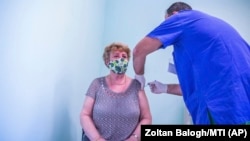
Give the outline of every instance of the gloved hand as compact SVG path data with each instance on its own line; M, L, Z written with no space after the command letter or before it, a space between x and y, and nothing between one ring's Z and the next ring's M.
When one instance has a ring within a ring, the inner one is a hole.
M164 84L160 82L155 80L156 81L150 82L148 84L152 93L159 94L163 93L167 93L167 84Z
M145 80L146 82L144 75L137 75L136 73L135 78L135 79L139 81L141 85L141 90L143 90L145 86Z

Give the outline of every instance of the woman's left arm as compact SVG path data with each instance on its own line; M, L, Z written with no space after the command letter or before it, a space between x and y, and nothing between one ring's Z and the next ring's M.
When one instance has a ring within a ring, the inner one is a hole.
M133 132L130 138L131 140L131 138L138 141L140 140L141 130L141 125L152 124L152 116L151 114L148 100L144 90L139 90L139 98L140 114L141 112L140 117L140 119L138 124L136 128Z

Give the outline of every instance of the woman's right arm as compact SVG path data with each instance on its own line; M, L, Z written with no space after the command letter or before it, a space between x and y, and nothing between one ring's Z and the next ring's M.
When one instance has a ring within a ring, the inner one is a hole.
M94 104L94 99L92 97L88 96L86 96L85 99L80 115L80 120L81 126L84 130L84 131L88 138L92 141L105 141L101 136L95 126L92 118L92 111Z

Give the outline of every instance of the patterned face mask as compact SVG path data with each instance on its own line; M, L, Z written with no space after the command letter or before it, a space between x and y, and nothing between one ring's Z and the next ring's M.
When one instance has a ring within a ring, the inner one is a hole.
M114 73L119 74L124 74L126 71L128 66L128 62L127 60L123 58L118 58L120 59L117 59L110 61L108 65L109 69L113 71Z

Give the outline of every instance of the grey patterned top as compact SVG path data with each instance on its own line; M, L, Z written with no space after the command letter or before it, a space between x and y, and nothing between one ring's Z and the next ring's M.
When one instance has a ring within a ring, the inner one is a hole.
M88 90L86 95L91 97L95 99L95 102L93 110L93 120L96 127L100 133L102 137L109 141L122 141L128 138L133 132L137 125L139 121L140 114L139 103L138 93L140 89L140 84L137 80L133 79L131 83L125 92L121 93L116 93L109 89L104 76L93 80Z

